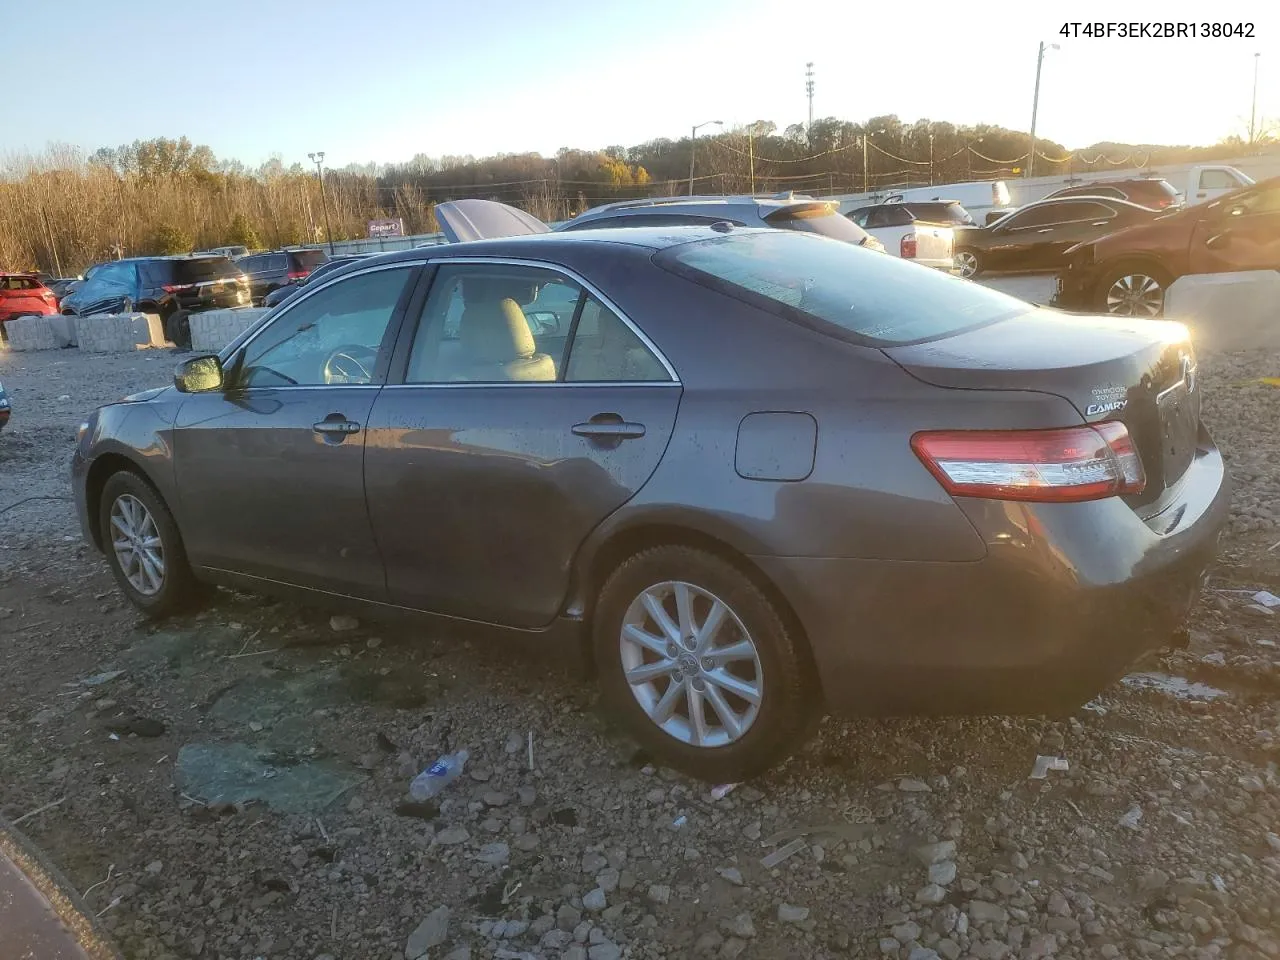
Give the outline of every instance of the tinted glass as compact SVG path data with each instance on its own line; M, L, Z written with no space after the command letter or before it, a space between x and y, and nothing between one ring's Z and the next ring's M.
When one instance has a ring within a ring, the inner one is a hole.
M937 202L919 203L913 202L906 205L916 219L932 223L953 224L970 224L974 222L970 213L959 202L945 203Z
M287 256L290 263L289 269L311 271L326 261L326 254L319 250L302 250L289 252Z
M1032 227L1040 227L1061 222L1065 219L1059 204L1047 204L1042 206L1023 210L1000 221L1000 225L1008 229L1022 229Z
M233 381L240 387L280 387L296 385L330 385L375 383L378 356L411 268L407 268L382 270L346 278L288 307L249 343Z
M584 305L574 335L565 378L569 381L644 382L667 381L671 379L661 362L625 322L596 299L589 296Z
M899 226L909 225L912 221L912 214L910 210L901 204L892 204L874 210L869 214L866 225L871 228Z
M1070 220L1086 220L1095 221L1103 219L1111 219L1117 215L1115 208L1101 203L1084 201L1069 205L1072 209Z
M851 212L846 217L861 227L866 227L869 216L873 208L863 208Z
M1031 309L1028 304L994 290L849 244L777 231L724 237L674 246L660 252L655 262L745 300L790 317L816 319L875 343L894 344L942 337L975 326L1019 315Z
M457 383L556 382L569 332L582 290L579 285L553 271L523 266L445 264L439 268L426 301L412 347L406 378L407 383Z
M266 269L273 272L283 272L289 269L288 258L286 254L272 254L267 259Z
M182 283L197 282L213 279L235 277L241 275L242 269L226 257L215 256L170 261L172 274L177 281Z

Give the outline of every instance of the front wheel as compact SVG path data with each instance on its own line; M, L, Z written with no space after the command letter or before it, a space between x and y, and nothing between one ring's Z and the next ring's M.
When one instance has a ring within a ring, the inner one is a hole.
M982 264L980 256L977 251L969 249L963 249L955 252L954 261L961 277L972 278L978 275L982 269Z
M816 685L807 650L774 602L746 575L722 557L700 549L671 544L650 549L631 557L615 570L601 589L593 621L594 644L603 695L640 743L665 764L711 782L734 782L761 774L790 755L809 734L818 715Z
M1149 318L1162 316L1164 308L1166 294L1170 281L1168 275L1158 268L1141 264L1125 264L1108 271L1099 284L1097 292L1097 309L1108 314Z
M149 616L160 617L179 611L190 603L197 593L197 585L189 565L177 525L162 498L145 480L131 471L115 473L107 480L100 499L99 522L101 541L116 581L131 603Z

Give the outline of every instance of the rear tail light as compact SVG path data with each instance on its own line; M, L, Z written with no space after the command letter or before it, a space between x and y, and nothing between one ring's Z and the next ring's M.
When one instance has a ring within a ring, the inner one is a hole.
M900 241L900 258L913 259L917 257L917 239L915 233L908 233L903 236Z
M1143 492L1146 481L1141 460L1125 425L1115 420L1092 425L1054 430L924 432L912 437L911 444L918 457L951 495L1001 500L1053 502L1077 502Z
M41 298L47 301L51 301L55 299L55 296L53 292L49 290L45 290L40 293Z
M177 293L190 291L196 288L196 283L186 283L184 284L166 284L162 285L162 289L168 293Z
M310 270L300 270L296 271L289 271L286 278L291 282L297 282L305 279L309 276Z

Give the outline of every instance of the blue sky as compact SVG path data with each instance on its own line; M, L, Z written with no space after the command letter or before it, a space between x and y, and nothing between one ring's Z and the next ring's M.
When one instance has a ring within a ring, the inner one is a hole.
M691 124L716 118L730 125L768 118L783 126L806 119L805 61L816 63L815 115L857 120L884 113L965 123L986 121L1026 130L1029 123L1037 44L1040 39L1062 43L1045 61L1039 133L1075 148L1103 139L1162 142L1211 142L1247 127L1255 52L1262 52L1259 112L1280 119L1280 16L1259 0L1242 0L1219 17L1255 22L1255 40L1066 40L1057 34L1064 20L1202 20L1204 2L1047 4L917 3L900 19L894 5L840 0L648 0L639 4L561 0L401 0L274 2L267 0L46 0L5 12L6 36L44 36L44 41L5 45L5 87L32 109L18 125L0 128L0 156L66 142L90 149L154 136L185 136L253 166L277 154L288 164L322 148L332 164L405 161L416 155L538 151L548 155L561 146L592 148L686 135Z

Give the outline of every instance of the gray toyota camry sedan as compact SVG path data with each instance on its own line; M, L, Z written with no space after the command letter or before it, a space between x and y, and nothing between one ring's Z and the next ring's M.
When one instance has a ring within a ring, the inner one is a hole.
M301 291L216 356L190 358L177 367L173 384L99 408L82 427L72 471L84 533L106 556L124 593L142 610L161 616L191 602L208 583L308 597L365 611L411 611L440 625L478 627L582 648L592 658L605 701L661 761L716 782L759 774L791 753L821 713L1059 712L1080 704L1178 632L1212 558L1230 499L1223 460L1201 423L1196 361L1186 328L1172 322L1081 318L1038 308L969 282L818 235L723 224L507 236L389 254L351 264Z

